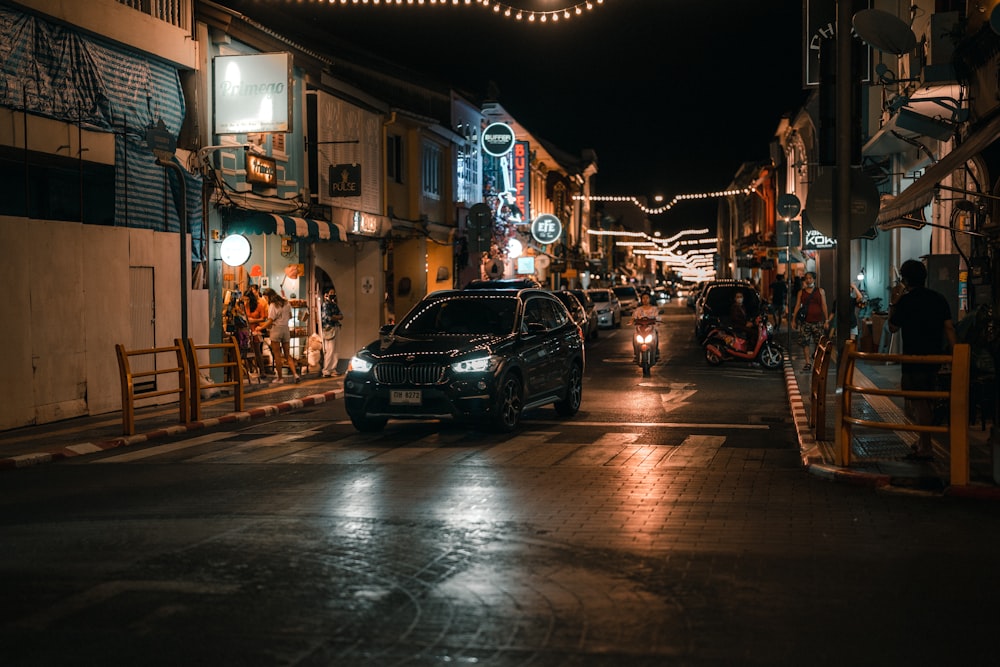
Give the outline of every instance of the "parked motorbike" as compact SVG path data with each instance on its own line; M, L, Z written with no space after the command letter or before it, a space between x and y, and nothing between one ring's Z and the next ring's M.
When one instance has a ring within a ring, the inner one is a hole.
M638 364L642 369L644 378L651 375L650 369L657 362L658 340L656 329L657 318L642 317L632 319L635 327L635 347L637 352Z
M724 361L738 359L758 363L769 369L779 368L783 363L784 349L773 340L773 327L762 317L758 315L754 320L757 330L756 344L751 348L746 337L736 335L730 328L713 327L708 333L704 342L706 361L711 365L719 365Z

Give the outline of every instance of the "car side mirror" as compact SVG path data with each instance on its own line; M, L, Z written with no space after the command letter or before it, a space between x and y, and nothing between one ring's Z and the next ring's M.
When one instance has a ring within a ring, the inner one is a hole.
M385 336L391 333L395 326L394 324L387 324L379 327L379 336Z

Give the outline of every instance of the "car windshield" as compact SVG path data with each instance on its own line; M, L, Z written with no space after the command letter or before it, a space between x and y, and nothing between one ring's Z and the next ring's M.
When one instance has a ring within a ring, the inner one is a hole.
M596 291L591 293L590 292L591 299L596 302L607 302L610 300L610 296L609 292L605 291Z
M513 332L518 303L517 295L471 297L466 295L427 301L409 313L394 331L398 334L409 336L436 335L442 334L479 335L505 335Z
M638 295L635 288L629 287L619 287L614 289L615 294L620 298L631 299L638 299Z

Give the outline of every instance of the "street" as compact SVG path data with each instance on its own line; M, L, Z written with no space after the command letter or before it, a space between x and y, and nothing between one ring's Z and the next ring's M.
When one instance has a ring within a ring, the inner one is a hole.
M5 665L493 665L497 666L995 664L1000 507L954 498L882 493L821 480L803 471L781 374L733 362L710 368L692 337L692 311L676 303L664 307L660 363L646 380L631 360L630 329L604 330L588 345L582 409L566 422L549 407L526 414L519 430L509 436L438 422L390 422L382 434L356 433L340 400L239 426L12 471L0 477L0 631Z

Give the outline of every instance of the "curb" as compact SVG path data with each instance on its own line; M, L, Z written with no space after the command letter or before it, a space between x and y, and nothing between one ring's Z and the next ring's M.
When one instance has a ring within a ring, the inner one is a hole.
M808 416L804 401L796 379L790 358L786 356L784 363L784 372L789 403L798 439L800 455L803 465L809 473L830 481L845 482L853 485L880 488L891 486L891 477L887 475L855 471L826 463L808 422Z
M29 467L64 459L148 442L164 438L202 430L224 424L247 423L257 418L292 412L307 406L321 404L342 397L345 391L341 388L265 406L256 407L246 411L229 413L216 417L154 430L149 432L94 442L86 442L49 451L43 451L19 455L0 459L0 470Z

